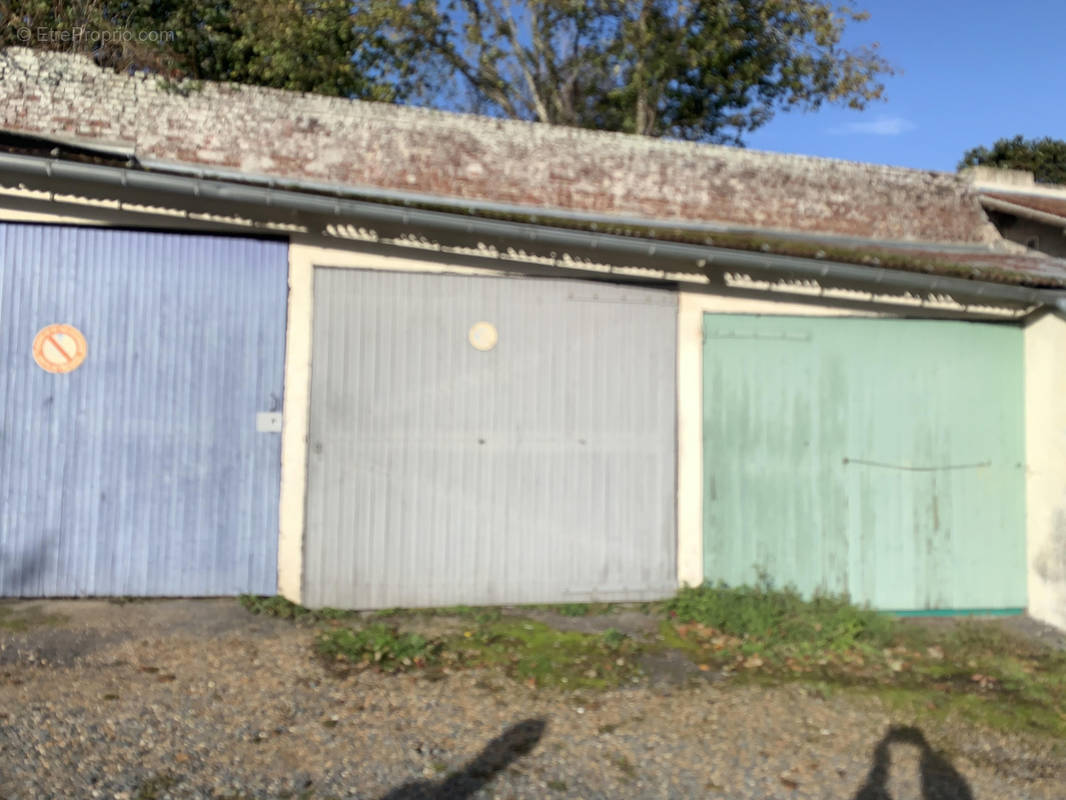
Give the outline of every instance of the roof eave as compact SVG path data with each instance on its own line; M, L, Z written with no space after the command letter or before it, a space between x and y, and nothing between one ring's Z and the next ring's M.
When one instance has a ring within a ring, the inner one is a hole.
M1058 215L1025 206L982 194L980 198L982 205L987 209L1005 213L1061 228L1066 230L1066 218Z
M188 176L164 174L45 158L0 153L0 171L56 186L62 182L65 193L74 185L84 190L94 186L141 192L153 198L166 195L216 203L221 207L235 205L332 219L338 224L359 224L377 226L409 236L476 237L484 250L506 261L512 251L527 249L580 265L583 259L596 259L634 265L664 274L680 270L703 274L710 269L749 271L756 274L778 273L800 280L830 279L854 285L905 291L952 293L981 302L1066 308L1066 291L793 256L617 235L414 208L386 203L341 198Z

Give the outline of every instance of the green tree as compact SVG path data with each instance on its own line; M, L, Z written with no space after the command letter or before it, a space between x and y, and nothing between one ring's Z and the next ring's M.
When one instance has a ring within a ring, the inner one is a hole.
M355 8L346 0L140 0L0 0L7 22L0 34L0 46L18 45L91 54L100 65L118 69L143 68L171 78L229 81L338 96L391 101L403 100L415 90L417 66L403 43L386 41L387 22L380 3L364 3ZM64 31L80 31L78 36L63 36Z
M449 102L483 113L569 125L685 139L740 143L744 134L766 124L778 110L817 108L826 101L860 109L883 95L882 76L893 73L874 45L847 51L840 45L846 24L865 20L867 15L817 0L443 0L411 0L397 3L392 16L396 41L418 41L456 80Z
M995 141L991 148L980 146L966 151L957 168L961 169L972 166L987 166L1032 171L1037 182L1048 183L1066 184L1066 141L1046 137L1038 139L1027 139L1019 135L1012 138L1003 138Z
M476 111L492 115L655 136L736 143L781 110L814 109L827 101L860 109L883 95L882 77L893 71L874 45L848 50L840 44L847 25L867 19L865 14L821 0L362 0L77 0L0 0L8 21L0 42L91 52L99 63L117 68L142 67L173 77L234 81L297 90ZM72 27L80 23L91 29L135 34L73 43L17 39L15 32L22 26ZM169 40L145 40L141 33L172 30Z

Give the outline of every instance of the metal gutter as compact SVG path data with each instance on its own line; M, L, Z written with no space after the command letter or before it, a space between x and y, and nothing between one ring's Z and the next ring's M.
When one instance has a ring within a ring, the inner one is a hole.
M373 224L398 225L420 232L438 231L500 239L513 244L593 251L602 259L673 259L701 271L710 265L737 270L775 270L811 280L828 278L900 290L953 293L990 302L1003 302L1054 307L1066 312L1066 291L1036 288L783 255L733 250L711 246L668 242L552 227L524 222L511 222L289 191L53 159L0 153L0 169L11 173L205 199L358 220Z
M0 126L0 134L28 141L37 141L82 151L86 153L131 161L135 159L135 148L133 144L122 142L111 142L52 134L41 134L19 129Z
M981 245L952 242L940 242L893 240L808 232L686 220L666 220L630 215L606 215L569 209L505 203L369 186L355 186L323 181L292 179L219 167L209 167L177 161L138 158L137 163L147 170L192 176L200 178L252 184L274 189L286 189L358 199L376 200L396 205L433 206L469 213L485 212L493 214L524 216L534 221L539 218L564 220L608 226L628 226L661 230L680 230L693 233L748 236L817 244L834 244L851 247L878 247L905 250L935 250L950 253L988 254L995 251Z

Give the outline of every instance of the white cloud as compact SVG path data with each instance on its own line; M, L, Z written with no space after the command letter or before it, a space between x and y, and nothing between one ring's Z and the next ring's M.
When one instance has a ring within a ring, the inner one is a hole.
M897 136L912 130L916 127L914 123L901 117L881 116L874 120L851 122L828 130L831 134L845 135L862 134L884 136Z

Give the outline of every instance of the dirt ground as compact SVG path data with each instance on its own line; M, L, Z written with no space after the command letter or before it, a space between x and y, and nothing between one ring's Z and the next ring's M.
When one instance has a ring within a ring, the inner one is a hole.
M974 729L951 719L938 726L901 717L872 697L823 693L799 686L771 688L709 680L678 654L664 653L645 663L646 679L627 690L568 692L530 688L493 672L469 670L437 679L366 672L338 678L311 653L312 628L246 612L235 600L175 600L120 603L80 600L0 603L0 797L5 798L324 798L749 798L874 800L1066 797L1066 771L1052 742ZM635 635L653 632L655 619L628 610L607 618L563 616L540 610L529 614L554 627L593 632L608 626ZM1025 628L1032 636L1062 644L1055 634L1024 620L1002 622ZM434 617L416 624L447 626L456 622Z

